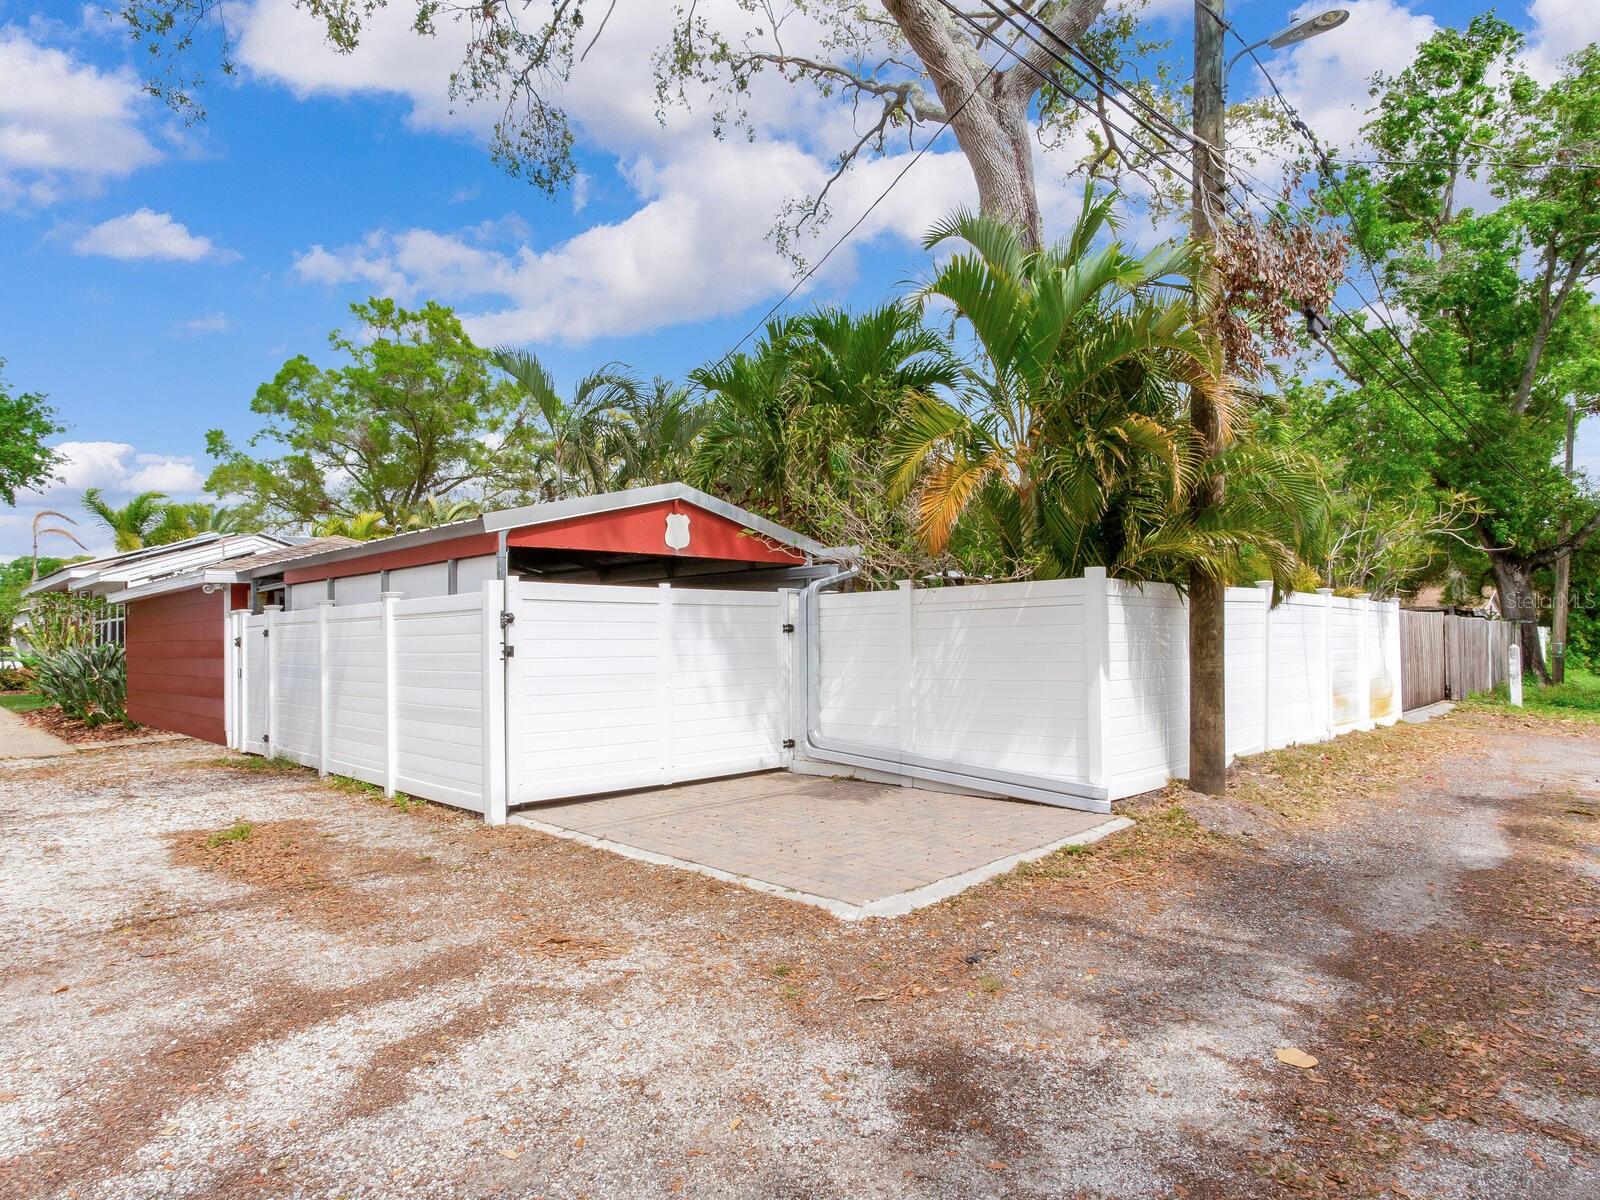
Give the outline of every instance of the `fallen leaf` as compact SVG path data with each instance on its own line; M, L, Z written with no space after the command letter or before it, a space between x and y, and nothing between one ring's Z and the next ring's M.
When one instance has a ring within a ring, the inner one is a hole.
M62 985L57 987L53 990L53 994L60 994L69 990L69 985Z
M1317 1067L1318 1059L1297 1048L1285 1047L1275 1050L1275 1056L1278 1061L1296 1068L1305 1070Z
M511 1149L502 1149L497 1152L503 1157L513 1161L519 1158L521 1153L520 1151Z
M741 1117L734 1118L729 1127L730 1131L735 1131L740 1128L743 1123L743 1118Z

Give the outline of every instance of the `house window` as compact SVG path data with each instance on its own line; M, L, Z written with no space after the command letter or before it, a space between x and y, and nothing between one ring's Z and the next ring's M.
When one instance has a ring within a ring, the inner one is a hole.
M107 605L94 617L94 640L96 644L106 644L123 645L125 641L125 608L121 605Z

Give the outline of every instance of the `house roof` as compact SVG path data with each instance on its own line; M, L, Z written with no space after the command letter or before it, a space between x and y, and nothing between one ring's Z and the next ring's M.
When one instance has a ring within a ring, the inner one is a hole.
M676 500L686 502L735 523L776 542L813 558L834 559L848 556L847 550L832 548L680 481L659 485L541 503L486 513L480 516L435 527L397 534L298 558L296 568L314 567L420 547L436 542L550 524L575 518L615 513ZM274 572L267 568L253 568L249 574L256 577Z
M177 542L154 546L70 564L24 588L24 596L53 591L71 591L102 595L123 591L153 579L188 571L230 557L237 557L289 546L300 539L264 533L232 534L208 532Z
M201 566L150 579L109 595L108 601L119 603L199 586L222 586L246 581L262 571L279 572L283 564L333 549L359 544L355 539L335 536L300 540L294 544L275 546L217 560Z

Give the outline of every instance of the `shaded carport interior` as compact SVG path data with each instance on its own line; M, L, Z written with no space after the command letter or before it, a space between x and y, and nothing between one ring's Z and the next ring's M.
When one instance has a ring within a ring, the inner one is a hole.
M1093 841L1128 824L1126 819L1025 802L778 771L771 771L696 783L521 807L512 813L512 822L642 860L688 869L816 905L845 918L898 915L935 902L1065 846Z

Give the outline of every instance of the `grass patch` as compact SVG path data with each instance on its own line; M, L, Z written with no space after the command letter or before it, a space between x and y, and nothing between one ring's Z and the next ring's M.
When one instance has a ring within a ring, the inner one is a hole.
M359 795L385 803L402 812L408 812L427 805L427 801L398 791L392 796L384 796L384 789L377 785L351 777L336 775L329 775L325 782L336 789L352 795Z
M41 694L24 692L0 694L0 707L19 713L36 711L50 706L51 701Z
M1564 683L1541 687L1532 676L1525 676L1523 713L1560 719L1569 719L1593 723L1600 722L1600 677L1588 670L1568 667ZM1463 706L1471 709L1496 712L1517 712L1509 703L1509 687L1502 683L1492 692L1471 698Z
M1002 991L1005 985L1001 979L992 975L983 975L977 981L979 988L987 994L994 995Z
M227 843L240 842L250 839L254 831L254 824L241 820L236 820L232 825L212 833L206 838L206 847L213 848Z
M201 766L223 768L249 773L278 775L311 770L285 757L265 757L254 755L237 754L206 760Z

